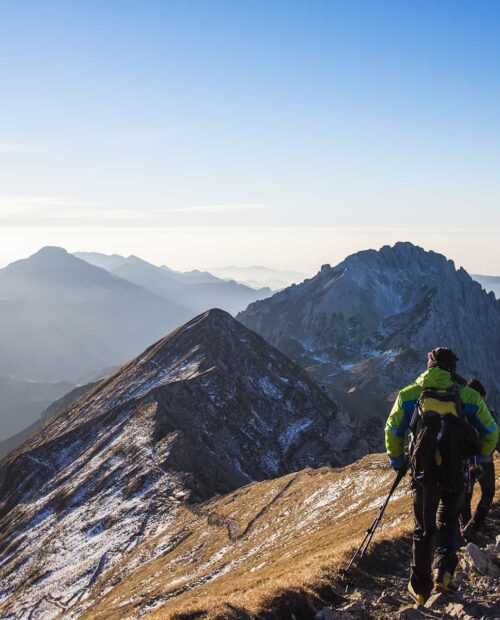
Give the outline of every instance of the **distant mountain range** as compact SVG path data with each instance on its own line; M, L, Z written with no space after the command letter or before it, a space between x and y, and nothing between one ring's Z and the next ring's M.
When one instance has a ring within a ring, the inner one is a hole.
M60 248L45 247L29 258L15 262L0 270L0 383L3 392L0 407L0 442L22 431L35 422L46 407L78 384L85 384L106 373L102 370L119 365L153 341L202 311L215 306L237 313L251 302L271 295L269 288L254 289L234 282L226 282L206 272L196 271L181 273L152 265L134 256L126 257L85 252L75 256Z
M303 366L356 419L379 417L380 421L386 416L396 391L411 382L426 366L427 352L437 346L451 346L460 357L459 371L468 377L478 376L488 389L490 401L497 409L500 405L500 302L486 292L462 269L456 269L453 263L440 254L426 251L409 243L399 243L392 247L365 251L352 255L336 266L324 265L316 276L275 294L272 298L254 303L236 317Z
M103 254L79 252L74 255L91 264L105 269L111 273L173 303L179 304L185 308L194 315L213 307L219 307L233 314L243 310L250 303L258 299L262 299L270 296L273 292L268 288L260 288L256 290L233 281L225 281L209 273L200 271L182 272L177 272L165 267L157 267L135 256L124 257L115 255L108 256Z
M4 390L0 409L0 442L18 433L35 423L48 405L78 384L85 384L109 372L102 370L115 367L156 338L209 307L220 307L234 314L256 301L268 299L272 294L270 288L250 288L266 281L274 288L303 279L303 273L259 267L232 267L213 269L219 276L200 270L177 272L165 266L157 267L135 256L108 255L97 253L78 253L74 256L59 248L44 248L30 258L13 263L0 271L0 308L3 320L0 325L0 384ZM348 409L356 415L371 408L366 405L352 408L349 403L359 400L362 392L354 390L360 381L351 382L354 376L369 379L376 356L364 356L362 347L357 358L348 351L342 353L343 342L357 319L354 312L345 331L340 323L333 332L327 323L326 342L334 341L337 353L332 357L323 351L320 358L333 364L333 369L312 356L295 351L297 337L307 343L310 327L299 328L296 334L293 319L286 331L282 326L283 316L276 315L276 327L261 333L307 367L316 378L326 383L340 401L349 404ZM309 280L299 286L300 298L316 305L319 298ZM349 304L372 304L383 294L385 282L379 281L377 295L359 297L356 293ZM352 293L349 287L340 286L338 294L332 296L331 310L334 314L341 298L349 299ZM495 290L500 278L476 275L476 279L487 289ZM273 309L281 304L279 295L261 306ZM248 317L256 310L254 306L240 316L247 324L256 326ZM221 279L228 276L247 281L251 287ZM368 261L357 269L369 272L372 267ZM285 313L288 322L295 312L289 307ZM330 302L322 295L322 313ZM292 338L284 344L281 331ZM353 339L353 348L365 345ZM319 323L313 330L323 329ZM349 271L353 262L350 256Z
M291 284L301 282L307 277L306 274L294 271L281 269L272 269L261 266L241 267L233 266L227 267L218 267L208 268L207 271L221 278L227 279L231 279L254 288L258 288L263 286L268 287L275 291L285 288Z
M66 380L77 383L81 375L121 363L139 351L150 342L188 319L191 313L179 304L171 302L136 285L75 257L62 249L48 247L41 250L29 258L12 263L0 271L0 375L17 375L43 381Z
M31 435L21 446L0 461L0 576L0 616L36 606L37 617L52 617L53 610L68 616L70 608L83 610L92 600L87 596L105 569L107 573L134 549L140 540L169 528L179 511L179 501L200 501L256 481L275 477L310 466L337 465L353 459L351 428L338 416L336 404L312 380L305 371L222 310L212 310L192 320L152 346Z

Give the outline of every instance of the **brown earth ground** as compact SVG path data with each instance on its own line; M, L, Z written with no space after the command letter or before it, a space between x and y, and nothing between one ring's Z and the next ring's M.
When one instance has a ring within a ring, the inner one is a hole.
M403 481L389 504L382 523L377 531L369 554L350 578L342 578L342 569L374 518L394 478L384 455L371 455L346 468L306 470L273 480L251 484L232 493L198 505L183 504L172 527L157 537L151 536L110 572L101 576L87 599L65 612L65 617L116 619L147 617L154 619L282 619L311 620L322 608L347 609L338 618L385 618L410 617L406 587L410 557L412 521L411 500L407 478ZM451 615L430 610L420 617L499 618L498 581L460 573L463 604L482 599L482 615ZM495 505L484 542L491 541L500 530L500 507Z

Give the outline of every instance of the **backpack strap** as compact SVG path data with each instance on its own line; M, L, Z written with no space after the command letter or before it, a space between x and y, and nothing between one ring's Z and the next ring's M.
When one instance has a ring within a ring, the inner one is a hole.
M460 396L460 388L459 384L455 383L453 387L454 392L455 396L455 401L457 412L458 419L461 421L464 420L463 404L461 399Z
M414 435L416 430L418 422L421 418L421 404L422 392L415 404L412 416L409 427L410 432Z

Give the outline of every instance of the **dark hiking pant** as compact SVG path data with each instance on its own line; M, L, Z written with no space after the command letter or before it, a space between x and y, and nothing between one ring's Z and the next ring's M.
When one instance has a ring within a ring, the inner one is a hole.
M436 483L427 483L423 485L413 480L412 485L413 504L415 523L413 539L413 559L410 580L415 591L428 597L431 593L433 586L432 570L434 556L434 568L438 569L440 573L448 572L452 575L457 565L458 533L458 521L460 512L463 506L464 488L454 492L445 490ZM436 549L434 554L434 537L436 533Z
M493 501L495 493L495 467L493 462L482 463L483 470L483 474L478 480L481 490L481 497L473 517L471 513L471 505L475 480L471 484L465 495L463 508L461 513L460 520L464 527L471 519L473 527L477 529L483 526Z

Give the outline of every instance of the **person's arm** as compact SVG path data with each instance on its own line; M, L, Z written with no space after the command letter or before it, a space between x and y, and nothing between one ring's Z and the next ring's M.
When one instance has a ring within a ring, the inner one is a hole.
M485 402L482 398L475 416L479 421L484 431L482 434L482 448L481 455L479 455L479 463L482 456L488 456L493 453L498 442L499 434L499 428L489 410Z
M406 398L403 390L398 395L387 420L385 431L385 443L391 466L395 469L405 466L404 443L405 434L409 427L415 406L416 400L413 398Z
M480 434L482 445L481 453L477 456L477 461L481 463L481 457L487 457L492 454L498 442L499 432L499 428L489 410L486 404L479 394L474 390L466 388L466 401L464 409L470 421Z

